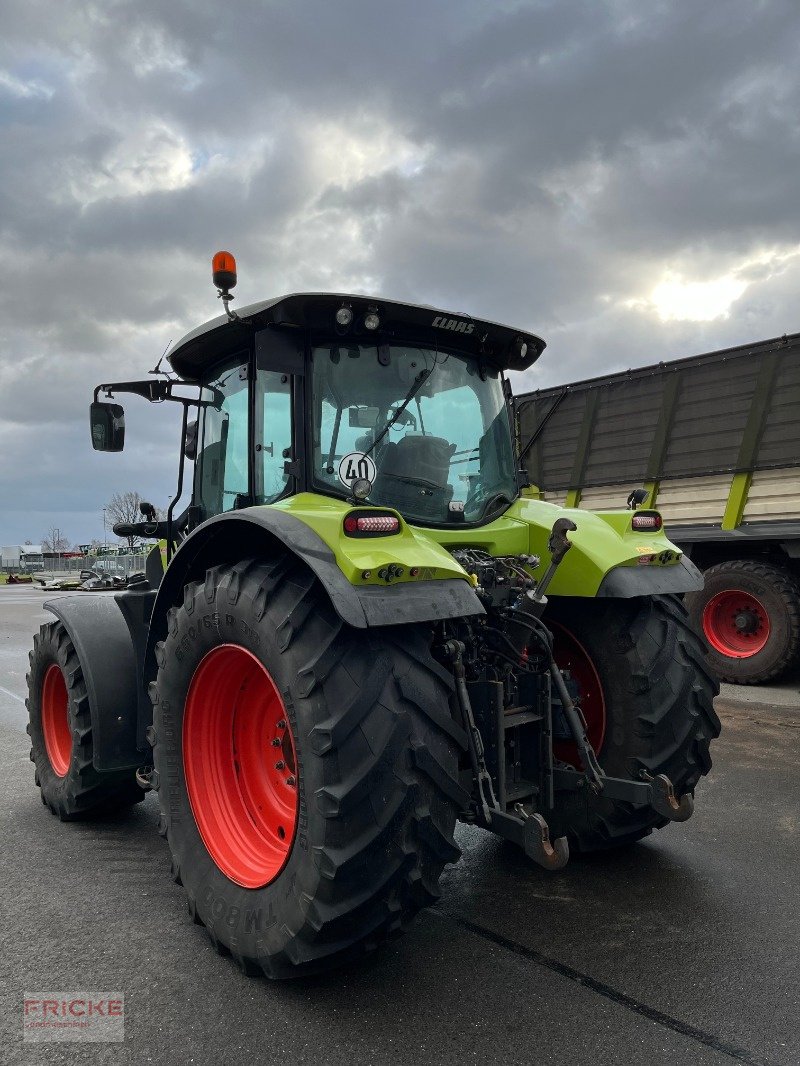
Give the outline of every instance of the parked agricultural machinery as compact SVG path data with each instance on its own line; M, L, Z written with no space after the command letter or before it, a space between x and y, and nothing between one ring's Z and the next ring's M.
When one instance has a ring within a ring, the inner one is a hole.
M690 619L709 645L709 664L721 680L743 684L760 684L787 676L800 667L800 335L793 334L515 396L520 453L533 488L527 491L549 501L592 510L618 506L637 485L645 507L659 507L676 542L704 574L705 586L685 597Z
M720 729L711 703L716 689L678 595L702 587L699 572L665 536L657 510L628 509L595 514L522 497L506 371L530 368L545 347L539 337L498 324L382 299L311 292L230 309L236 274L232 256L219 252L212 269L226 313L189 333L170 351L171 374L98 386L90 416L93 447L111 453L124 447L123 393L182 405L183 441L176 496L164 522L145 504L142 520L114 531L161 541L148 556L146 570L119 592L58 598L31 654L28 701L33 759L43 802L64 821L157 792L161 826L193 917L245 972L283 978L329 969L372 950L438 897L442 868L460 857L453 830L460 819L517 843L531 860L551 870L565 866L570 851L617 848L692 814L695 785L710 768L709 745ZM189 506L177 513L185 480L191 483Z

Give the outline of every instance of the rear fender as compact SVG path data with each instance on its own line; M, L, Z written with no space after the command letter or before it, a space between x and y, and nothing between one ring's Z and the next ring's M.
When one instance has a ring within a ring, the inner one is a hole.
M703 588L703 579L699 571L668 538L663 530L652 532L634 531L632 527L633 511L594 512L575 508L562 508L541 500L520 499L506 512L527 523L530 534L530 550L543 560L535 576L540 577L549 560L547 541L554 521L561 517L569 518L578 527L569 536L572 547L557 571L547 592L547 596L602 597L629 598L638 596L685 593Z
M136 768L146 761L145 746L139 742L138 729L142 691L139 681L149 616L155 597L155 593L146 591L139 593L83 593L48 601L44 605L64 626L76 650L88 693L92 733L94 767L99 772Z
M608 572L602 580L596 595L600 598L631 598L637 596L648 596L670 594L682 594L702 589L704 582L703 574L684 554L674 566L656 568L651 566L642 567L620 566Z
M156 674L155 647L166 635L168 609L180 601L183 587L190 581L202 580L210 567L235 563L250 557L270 558L277 551L289 550L301 559L315 574L328 593L334 610L346 624L359 629L396 624L406 624L483 614L484 610L468 580L435 580L386 586L354 586L340 569L333 549L306 523L294 515L270 506L258 506L218 515L199 526L181 545L169 564L159 587L153 611L144 664L144 684L154 680ZM140 740L148 722L140 722Z

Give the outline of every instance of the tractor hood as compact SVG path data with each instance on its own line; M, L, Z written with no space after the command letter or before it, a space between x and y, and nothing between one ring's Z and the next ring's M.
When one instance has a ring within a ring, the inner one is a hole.
M312 343L340 338L344 345L348 339L378 343L385 341L403 342L461 352L480 358L500 369L525 370L533 364L545 348L545 342L537 336L511 327L429 307L357 295L322 293L304 293L284 296L246 306L238 310L238 321L229 321L224 314L188 332L171 350L167 358L175 371L185 380L197 380L205 368L248 345L253 333L268 326L307 331ZM350 309L352 320L345 326L340 325L335 318L341 308ZM377 317L377 325L368 330L364 319L370 316Z

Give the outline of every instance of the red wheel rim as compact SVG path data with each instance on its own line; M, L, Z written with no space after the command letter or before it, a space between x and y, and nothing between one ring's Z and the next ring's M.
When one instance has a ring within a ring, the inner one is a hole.
M70 765L72 750L72 738L69 719L67 687L60 666L54 663L47 668L44 677L41 695L41 718L45 747L52 769L57 776L62 778L66 776Z
M725 656L738 659L750 658L763 650L770 636L770 624L768 612L762 603L752 594L739 590L725 590L712 597L704 607L702 619L703 632L708 642L716 651Z
M183 762L190 804L202 839L217 867L231 880L246 888L262 888L273 881L286 863L294 841L298 808L297 765L293 738L283 701L269 672L253 654L240 646L225 644L206 654L196 669L190 685L183 722Z
M554 635L553 651L555 660L560 670L568 675L566 679L570 690L577 688L578 703L587 725L587 736L594 751L599 754L604 740L606 725L606 711L604 694L600 679L591 657L585 648L570 631L558 623L547 621ZM577 748L573 741L556 739L553 745L554 757L577 768L581 766ZM569 684L570 678L574 685Z

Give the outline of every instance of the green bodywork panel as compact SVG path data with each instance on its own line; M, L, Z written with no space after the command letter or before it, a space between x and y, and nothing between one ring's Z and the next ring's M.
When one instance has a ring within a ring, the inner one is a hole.
M334 552L338 565L348 580L355 585L377 585L385 587L386 582L377 575L381 568L394 564L402 567L404 572L396 581L432 580L453 578L464 579L468 576L448 551L427 534L432 531L418 529L405 523L397 512L381 506L381 512L395 513L400 519L400 531L396 534L368 537L350 537L343 532L343 522L345 515L359 511L374 512L374 507L355 507L342 500L312 493L301 493L270 506L283 511L306 523ZM420 569L416 578L410 575L411 569ZM367 572L371 573L369 579L361 576Z
M353 585L387 585L378 572L393 563L404 571L392 583L442 579L472 580L469 574L457 563L448 549L463 547L481 548L491 555L539 555L541 563L532 574L541 578L549 563L548 536L557 517L570 518L578 528L569 535L574 546L558 569L547 595L594 597L607 573L617 567L676 566L682 553L662 532L636 532L631 529L632 510L593 512L562 507L531 498L518 498L501 517L481 527L421 528L406 524L400 515L400 532L388 536L352 537L343 533L343 519L348 513L375 508L358 508L341 500L312 493L302 493L270 506L290 514L310 527L330 547L342 572Z

